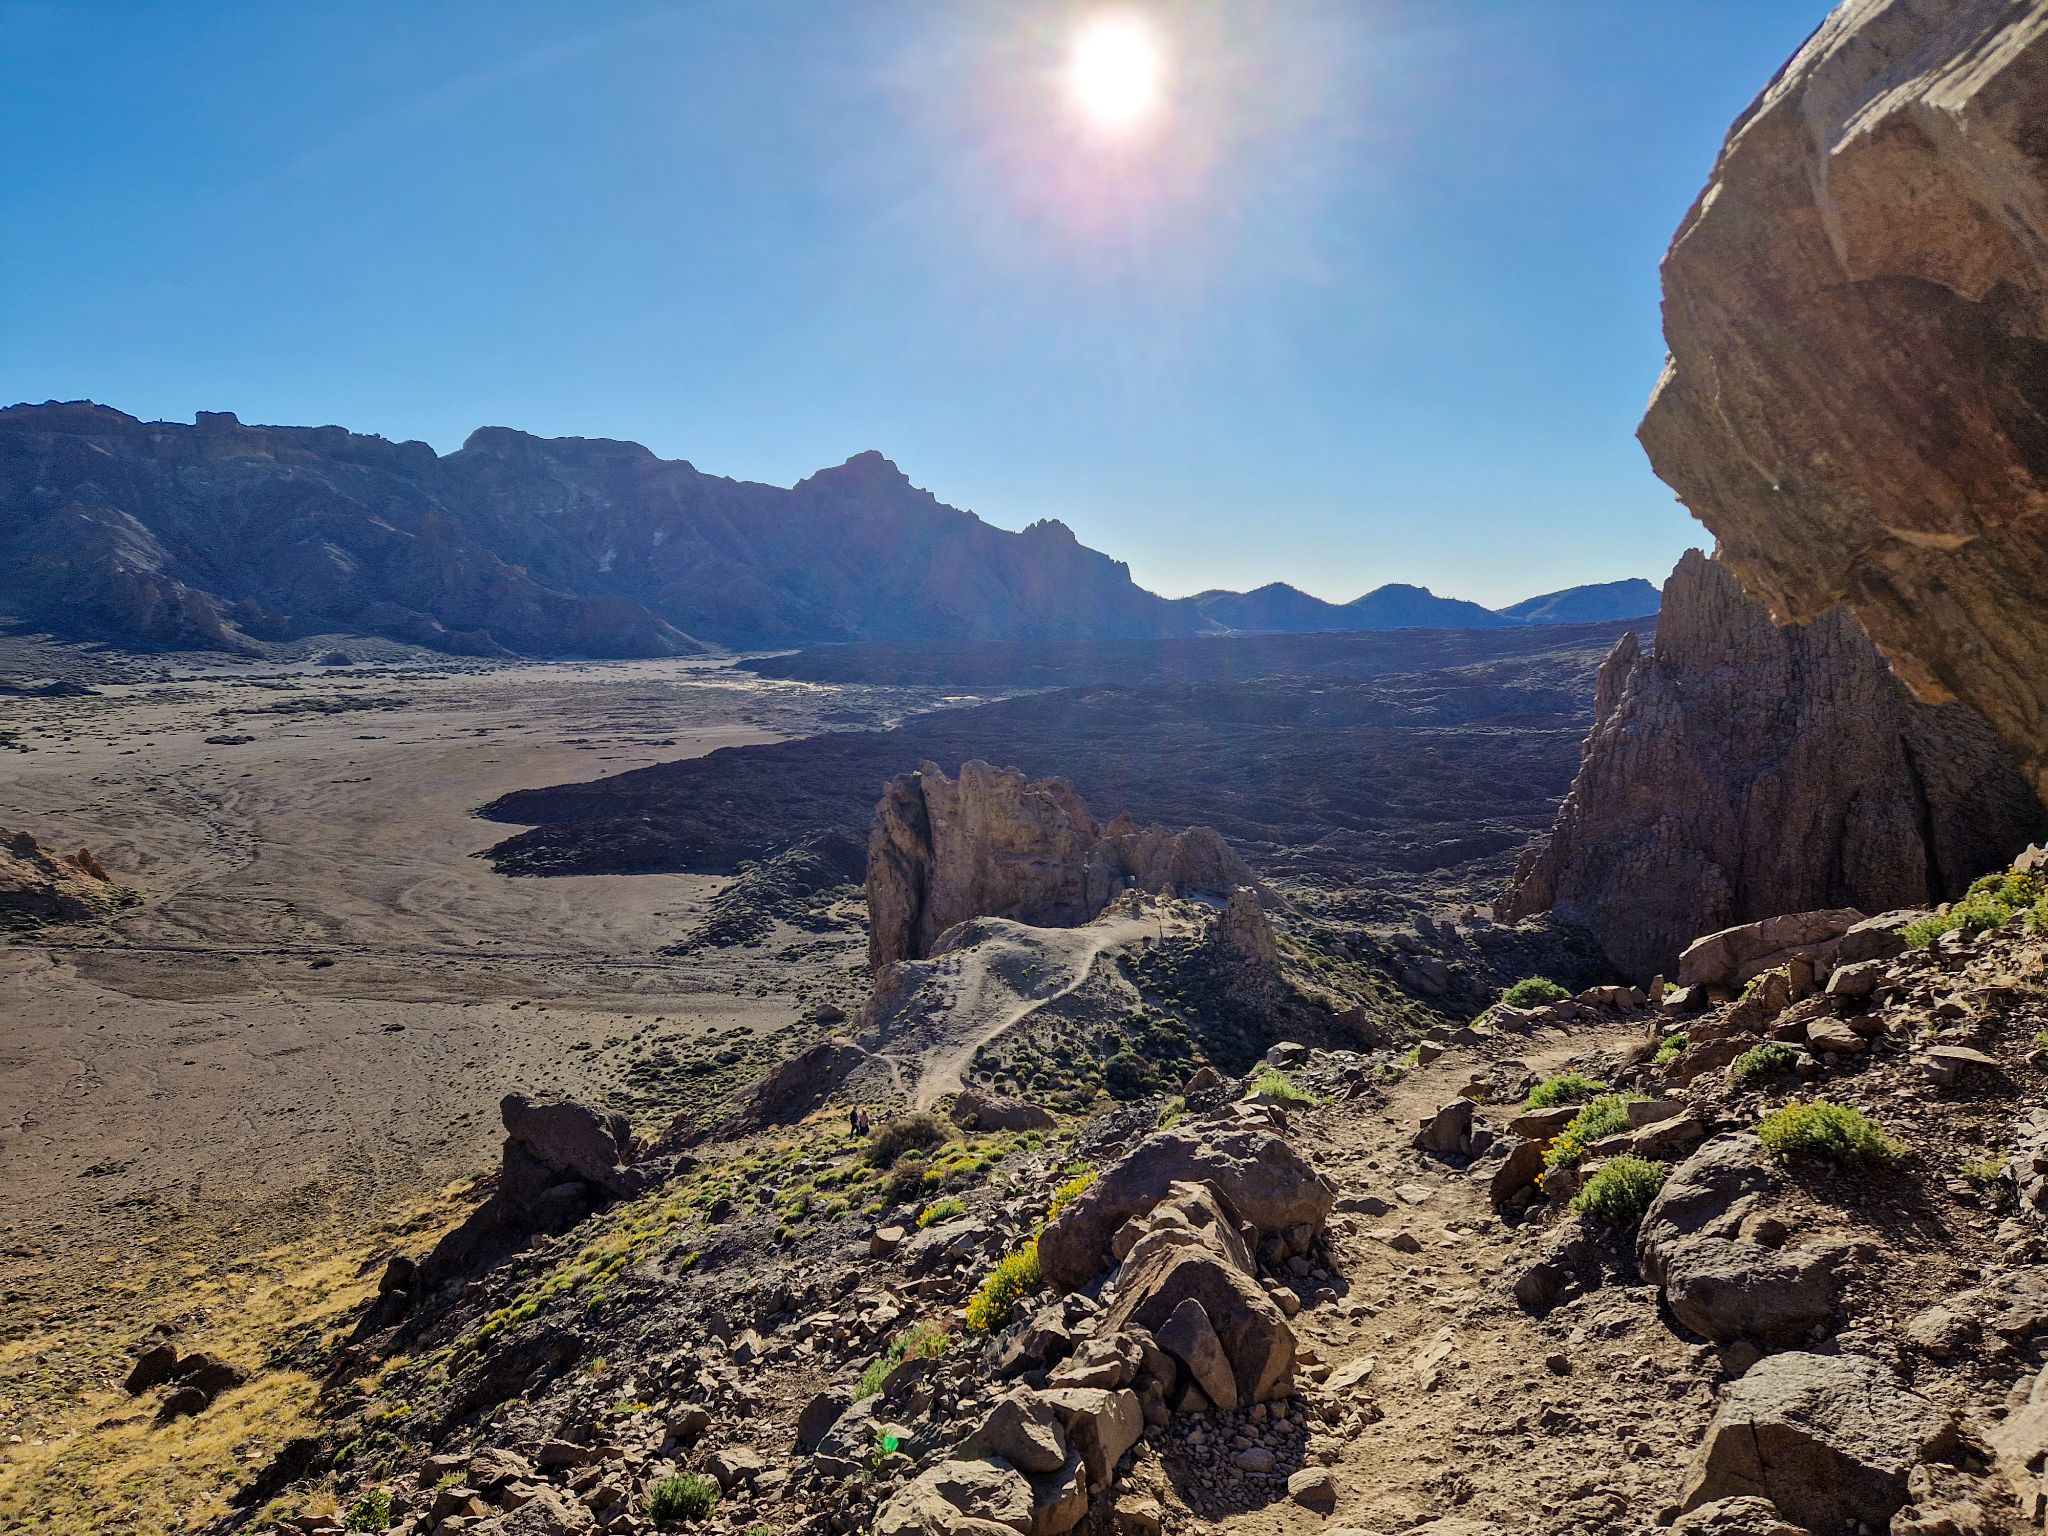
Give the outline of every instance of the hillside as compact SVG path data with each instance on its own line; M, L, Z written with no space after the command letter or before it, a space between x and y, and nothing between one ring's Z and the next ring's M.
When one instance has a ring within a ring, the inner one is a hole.
M1490 629L1522 624L1591 623L1656 614L1659 589L1639 577L1621 581L1580 586L1534 596L1496 611L1473 602L1439 596L1427 588L1406 584L1387 584L1345 604L1331 603L1278 581L1245 593L1211 590L1187 600L1217 626L1241 634L1272 633L1300 634L1407 629Z

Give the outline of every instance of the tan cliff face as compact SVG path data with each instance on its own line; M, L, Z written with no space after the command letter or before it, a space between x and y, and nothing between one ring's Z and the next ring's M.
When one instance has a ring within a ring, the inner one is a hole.
M1625 636L1598 676L1596 718L1578 775L1547 842L1525 852L1500 909L1513 919L1548 910L1588 928L1620 969L1645 979L1672 966L1683 946L1699 933L1801 909L1851 907L1873 912L1953 897L1975 876L2008 860L2048 823L2016 762L1981 718L1963 706L1916 703L1888 669L1852 615L1839 607L1808 624L1779 628L1720 563L1692 550L1668 580L1654 644L1646 650Z
M870 842L866 887L870 913L869 949L872 966L927 956L939 934L974 916L1006 917L1041 926L1074 926L1091 920L1122 891L1230 894L1259 883L1243 862L1211 828L1141 828L1127 814L1099 826L1073 788L1059 779L1034 780L974 759L964 764L956 781L933 762L891 781L876 811Z
M1664 321L1671 357L1639 434L1656 470L1720 541L1720 556L1782 620L1810 620L1845 603L1922 700L1963 699L1989 720L2024 763L2037 792L2048 788L2048 132L2048 5L2038 0L1958 0L1950 5L1850 0L1835 12L1737 123L1663 265Z

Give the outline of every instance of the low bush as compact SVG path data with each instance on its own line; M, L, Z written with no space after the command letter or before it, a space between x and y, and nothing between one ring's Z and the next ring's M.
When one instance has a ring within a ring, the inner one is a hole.
M1637 1227L1664 1182L1667 1171L1663 1164L1632 1155L1620 1155L1606 1161L1593 1173L1571 1203L1575 1214L1604 1222L1621 1230Z
M2048 891L2036 872L2007 871L1981 877L1946 910L1908 925L1900 932L1909 948L1924 948L1945 933L1956 931L1979 932L1997 928L2024 912L2029 930L2038 933L2048 931Z
M1315 1096L1295 1083L1289 1075L1275 1067L1263 1067L1252 1077L1247 1097L1262 1095L1294 1103L1313 1104L1320 1102Z
M1989 1154L1979 1157L1963 1159L1958 1165L1958 1172L1962 1178L1974 1184L1986 1186L1996 1183L2002 1178L2006 1165L2006 1158L1998 1154Z
M977 1333L990 1334L999 1331L1009 1323L1019 1303L1042 1284L1037 1249L1037 1239L1030 1239L1015 1253L1002 1259L981 1282L967 1304L964 1317L966 1327Z
M1652 1059L1652 1065L1658 1067L1669 1066L1689 1045L1687 1034L1677 1033L1663 1039Z
M374 1489L362 1494L347 1512L344 1529L351 1533L380 1533L389 1530L392 1520L392 1499L388 1490Z
M1621 1094L1605 1094L1585 1104L1552 1143L1545 1155L1547 1165L1554 1168L1575 1167L1583 1158L1587 1149L1594 1143L1629 1128L1628 1106L1630 1098Z
M1610 1085L1586 1077L1576 1072L1567 1072L1537 1085L1528 1095L1525 1105L1526 1109L1533 1111L1586 1102L1608 1092Z
M1856 1107L1819 1099L1808 1103L1788 1105L1762 1118L1757 1132L1765 1148L1780 1157L1813 1156L1843 1166L1892 1164L1902 1158L1905 1149Z
M945 1328L936 1322L926 1321L897 1336L886 1350L863 1371L856 1392L856 1399L864 1399L880 1392L889 1375L907 1358L932 1358L944 1352L950 1340Z
M1798 1062L1798 1051L1783 1042L1765 1042L1746 1051L1731 1062L1730 1073L1733 1084L1740 1086L1758 1078L1793 1070Z
M679 1474L661 1479L650 1490L646 1500L647 1513L658 1523L681 1521L693 1523L707 1519L719 1503L720 1491L716 1480L705 1474L692 1472Z
M1044 1219L1044 1224L1049 1224L1058 1217L1064 1208L1096 1182L1098 1175L1094 1169L1086 1169L1071 1177L1056 1189L1049 1203Z
M1570 994L1566 988L1545 977L1528 977L1514 983L1503 992L1501 1001L1511 1007L1526 1009L1538 1007L1567 998Z
M876 1167L889 1169L908 1151L927 1152L943 1145L953 1137L953 1127L937 1114L927 1111L895 1118L876 1128L871 1134L866 1151L867 1162Z
M922 1210L916 1220L917 1229L922 1230L935 1224L963 1214L965 1209L962 1200L950 1197L932 1203Z

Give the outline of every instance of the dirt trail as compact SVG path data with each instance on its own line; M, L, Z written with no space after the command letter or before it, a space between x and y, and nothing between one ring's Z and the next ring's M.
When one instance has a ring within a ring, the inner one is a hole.
M940 959L935 968L944 976L947 1006L933 1012L912 1038L899 1040L883 1053L901 1082L901 1069L907 1069L915 1084L909 1096L915 1108L928 1109L947 1094L961 1091L968 1068L981 1048L1042 1009L1069 997L1089 981L1102 957L1159 931L1157 917L1106 914L1082 928L1039 928L1001 920L982 920L986 938Z
M1330 1231L1342 1295L1301 1312L1294 1326L1336 1378L1359 1381L1345 1392L1363 1412L1310 1439L1309 1461L1329 1464L1341 1496L1331 1524L1392 1531L1438 1516L1497 1521L1511 1531L1608 1532L1645 1525L1676 1496L1676 1477L1711 1413L1714 1362L1660 1323L1654 1302L1629 1288L1609 1286L1536 1319L1513 1303L1511 1281L1532 1260L1532 1244L1493 1215L1485 1181L1411 1148L1418 1124L1456 1096L1483 1060L1517 1060L1546 1077L1581 1052L1633 1038L1637 1025L1487 1046L1484 1058L1460 1049L1392 1084L1384 1103L1352 1101L1294 1113L1290 1135L1338 1184L1341 1204L1376 1196L1390 1207L1384 1214L1339 1211ZM1214 1519L1203 1528L1236 1536L1281 1536L1321 1523L1285 1499L1264 1508ZM1482 1112L1498 1126L1514 1107L1497 1105Z

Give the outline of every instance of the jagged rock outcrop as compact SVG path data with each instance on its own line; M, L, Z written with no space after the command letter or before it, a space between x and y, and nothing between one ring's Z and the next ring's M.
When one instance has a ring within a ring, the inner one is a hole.
M29 832L0 829L0 929L79 920L100 915L119 903L120 891L88 849L67 856L45 847Z
M1525 852L1499 909L1509 919L1549 910L1590 930L1619 968L1641 979L1669 969L1695 935L1792 911L1846 907L1871 912L1953 898L1974 877L2007 861L2048 825L2048 817L2017 762L1982 719L1963 706L1919 704L1890 672L1852 614L1838 608L1807 624L1780 628L1719 561L1690 550L1668 580L1655 641L1647 651L1625 636L1599 672L1595 718L1580 770L1547 842Z
M1211 828L1139 827L1127 814L1099 826L1073 788L1059 779L1032 780L974 759L964 764L956 781L931 761L889 782L876 811L870 838L866 887L870 918L869 953L872 966L928 956L941 933L972 916L1003 917L1041 926L1074 926L1093 919L1122 891L1230 893L1259 884L1246 865Z
M1734 125L1705 190L1685 220L1663 265L1665 331L1672 356L1639 433L1657 471L1716 536L1729 566L1783 619L1810 620L1846 603L1922 699L1972 704L2022 759L2037 789L2048 789L2048 375L2048 8L2037 0L1850 0L1836 10Z

